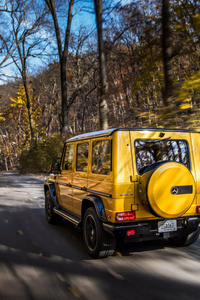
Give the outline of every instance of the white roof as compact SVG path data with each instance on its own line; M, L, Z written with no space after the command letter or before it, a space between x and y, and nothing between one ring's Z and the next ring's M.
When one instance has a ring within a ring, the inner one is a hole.
M83 140L98 137L110 136L113 132L118 131L149 131L174 132L198 132L194 130L175 129L157 128L146 128L128 127L124 127L120 128L109 128L111 129L97 131L86 133L72 137L65 142L77 141L78 140Z
M87 133L75 136L67 140L67 142L69 142L77 140L82 140L95 137L108 136L110 135L115 131L119 129L117 128L112 129L114 128L110 129L98 131Z

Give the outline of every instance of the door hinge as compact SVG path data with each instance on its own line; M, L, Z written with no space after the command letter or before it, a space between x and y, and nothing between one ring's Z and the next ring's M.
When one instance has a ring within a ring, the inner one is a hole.
M138 182L138 175L137 175L132 176L131 174L130 179L130 181L133 182Z

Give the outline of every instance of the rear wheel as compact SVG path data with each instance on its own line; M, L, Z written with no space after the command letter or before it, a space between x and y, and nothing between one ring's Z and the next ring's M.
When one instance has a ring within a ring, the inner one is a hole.
M88 252L93 258L107 257L113 254L115 249L116 240L110 235L103 230L102 224L97 215L94 208L92 207L91 207L86 210L83 221L83 230L84 242Z
M48 190L45 195L45 212L46 218L48 222L48 223L53 224L59 224L61 223L63 219L62 217L58 215L53 212L54 204L52 198L52 197L49 190Z
M196 230L189 234L180 235L179 237L169 238L170 243L175 246L181 247L188 246L196 242L199 236L200 231L199 230L199 226Z

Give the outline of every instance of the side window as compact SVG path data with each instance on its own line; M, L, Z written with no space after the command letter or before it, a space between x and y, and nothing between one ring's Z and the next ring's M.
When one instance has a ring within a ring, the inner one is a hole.
M65 155L62 168L64 169L62 170L70 170L71 172L72 168L73 159L74 151L74 145L72 144L67 144L66 146Z
M93 142L92 147L92 173L98 174L109 175L111 170L111 142L110 140L107 140L103 141Z
M89 144L87 143L79 143L81 144L77 144L77 155L76 170L78 171L85 172L87 171L88 161L88 154Z

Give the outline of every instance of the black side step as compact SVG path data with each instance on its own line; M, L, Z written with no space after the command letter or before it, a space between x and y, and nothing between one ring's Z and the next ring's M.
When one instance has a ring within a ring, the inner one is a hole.
M54 207L53 209L54 213L58 214L59 215L65 219L69 221L75 225L78 226L81 221L81 220L73 215L62 210L58 209Z

